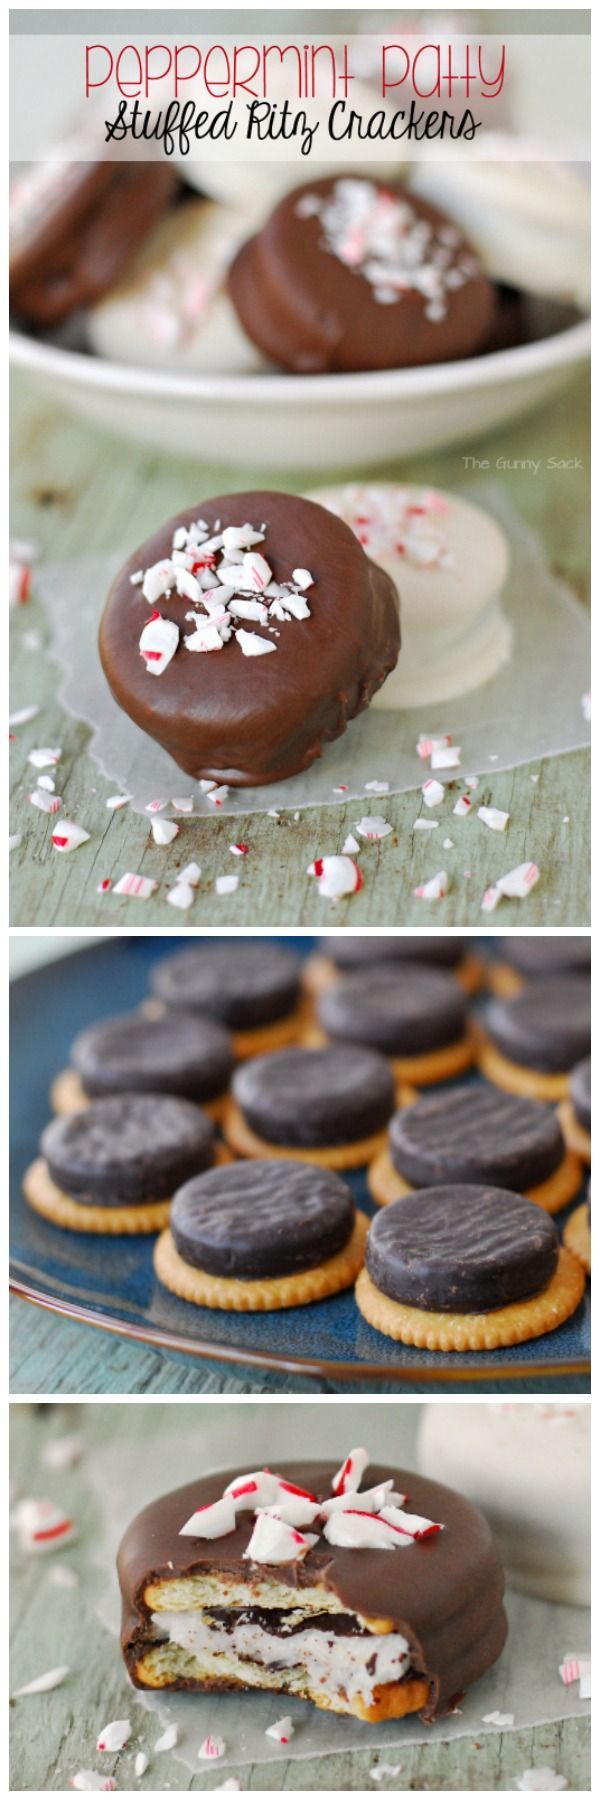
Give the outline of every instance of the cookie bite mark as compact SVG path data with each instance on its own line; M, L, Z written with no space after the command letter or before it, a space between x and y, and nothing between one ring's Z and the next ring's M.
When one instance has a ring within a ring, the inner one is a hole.
M494 291L467 239L442 213L408 194L399 184L386 187L360 175L320 179L290 191L278 204L260 231L241 248L229 272L229 293L247 335L272 360L297 373L381 369L441 362L476 353L491 333L496 309Z
M134 552L112 585L100 627L100 658L114 698L140 728L155 738L189 776L237 785L263 785L305 770L370 699L397 661L400 645L398 594L388 576L371 563L349 529L322 508L290 495L259 491L205 501L173 519Z

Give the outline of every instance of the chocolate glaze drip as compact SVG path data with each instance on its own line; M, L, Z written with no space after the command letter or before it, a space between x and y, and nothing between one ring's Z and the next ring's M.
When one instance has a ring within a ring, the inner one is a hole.
M454 1491L412 1473L378 1465L367 1472L370 1485L392 1478L396 1489L407 1493L410 1509L443 1523L446 1529L422 1543L398 1553L341 1549L322 1540L301 1563L256 1570L242 1557L254 1527L250 1514L240 1514L235 1532L219 1540L197 1542L178 1536L181 1526L195 1509L216 1499L240 1469L204 1477L152 1503L130 1524L119 1549L118 1566L123 1605L121 1642L125 1661L135 1685L144 1686L137 1666L155 1641L145 1590L151 1584L198 1574L225 1574L245 1582L256 1577L286 1583L302 1603L302 1588L322 1586L325 1608L330 1593L352 1614L385 1620L409 1642L413 1672L425 1674L429 1681L429 1700L422 1716L429 1721L444 1711L454 1697L485 1672L501 1653L507 1630L502 1603L504 1579L488 1525L479 1511ZM298 1462L281 1466L278 1472L322 1498L329 1497L336 1466ZM199 1691L216 1684L187 1678L170 1685Z

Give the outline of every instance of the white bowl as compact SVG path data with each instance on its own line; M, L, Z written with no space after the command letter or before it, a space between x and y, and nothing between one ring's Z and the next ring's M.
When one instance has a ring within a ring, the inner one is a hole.
M363 471L390 458L427 452L462 442L470 448L475 438L532 409L559 392L573 368L590 356L590 325L584 319L553 336L477 358L407 370L295 377L282 373L239 376L176 374L126 366L38 341L16 330L10 337L13 365L29 370L57 402L117 435L161 452L251 468L328 470L359 467Z

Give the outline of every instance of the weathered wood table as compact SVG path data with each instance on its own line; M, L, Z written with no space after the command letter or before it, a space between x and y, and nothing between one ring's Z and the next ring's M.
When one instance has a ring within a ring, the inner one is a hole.
M526 859L536 860L544 875L525 903L503 901L500 926L583 925L589 923L589 767L587 753L579 752L493 776L493 803L511 814L508 838L481 830L466 837L457 829L455 848L447 853L452 890L426 919L412 889L432 872L429 833L414 830L415 792L385 799L381 807L395 832L382 843L367 845L360 859L365 881L360 894L333 907L319 896L305 871L315 855L339 850L356 817L356 805L304 809L299 819L252 814L231 819L186 820L170 849L155 846L147 819L125 810L110 814L104 803L115 786L104 781L87 750L88 728L64 714L55 697L56 663L24 646L22 612L16 620L12 708L39 702L40 711L33 724L19 730L14 746L10 830L24 839L11 856L12 923L16 925L181 926L183 916L166 904L166 894L180 868L193 858L203 869L196 904L184 917L191 930L207 925L338 925L479 924L481 895L490 880ZM104 436L63 414L21 376L13 384L13 534L38 541L45 558L63 560L134 545L166 518L208 493L253 487L257 478L252 468L218 469L204 461L172 461ZM525 520L541 532L553 566L585 600L588 582L587 382L580 376L558 402L472 448L502 483ZM60 786L64 816L82 822L92 840L67 858L52 852L48 817L28 804L27 751L39 744L63 746ZM464 457L456 450L382 469L380 475L451 487L465 478ZM160 888L146 904L97 892L100 879L116 879L127 870L159 878ZM48 642L49 626L34 598L27 608L27 626ZM223 898L214 893L215 877L235 871L241 878L236 892ZM250 854L234 863L228 849L233 837L250 845ZM277 469L260 473L263 486L280 486ZM315 481L305 474L286 484L304 490ZM549 467L552 458L577 466Z
M97 1623L89 1596L89 1565L93 1560L97 1510L86 1477L86 1455L80 1468L58 1475L40 1467L40 1448L53 1435L82 1430L89 1450L111 1438L129 1445L134 1438L142 1458L151 1434L159 1434L174 1409L158 1406L95 1406L34 1409L25 1405L11 1408L13 1479L21 1494L47 1494L67 1502L78 1527L78 1541L60 1558L77 1571L81 1584L71 1593L47 1585L51 1558L24 1558L15 1547L13 1559L11 1680L13 1689L48 1669L67 1663L72 1671L67 1683L54 1691L16 1701L11 1711L11 1791L62 1791L77 1769L99 1767L94 1748L96 1734L111 1718L130 1718L135 1751L144 1749L152 1759L142 1780L133 1783L131 1751L104 1760L119 1789L198 1791L218 1787L231 1771L190 1773L172 1753L151 1757L159 1732L156 1716L145 1711L124 1679L116 1640ZM511 1791L524 1768L548 1767L563 1775L570 1790L585 1791L589 1786L589 1721L584 1718L536 1728L445 1740L438 1731L430 1743L402 1747L394 1756L367 1749L309 1759L255 1763L235 1770L245 1791ZM190 1425L190 1408L183 1408L181 1430L201 1429L197 1406ZM384 1763L401 1764L400 1774L374 1777L372 1771Z

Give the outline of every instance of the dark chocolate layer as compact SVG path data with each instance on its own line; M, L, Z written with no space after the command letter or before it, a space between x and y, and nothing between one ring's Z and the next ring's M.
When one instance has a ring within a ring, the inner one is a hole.
M557 1265L559 1246L553 1219L543 1209L519 1195L498 1187L455 1184L420 1190L385 1207L372 1222L367 1241L366 1266L376 1287L393 1300L428 1311L469 1313L494 1310L532 1295L547 1286Z
M283 1276L314 1267L340 1251L348 1242L354 1226L355 1210L352 1192L335 1173L306 1164L267 1160L239 1163L213 1170L188 1182L174 1197L170 1223L176 1247L186 1262L215 1276L232 1277L242 1281Z
M19 230L15 205L11 224L10 297L13 309L36 325L48 328L57 325L81 307L95 303L112 286L177 193L178 179L168 165L156 163L136 164L102 162L91 163L69 164L63 185L57 180L54 196L35 211L24 228Z
M359 936L337 935L319 940L319 950L334 961L339 968L352 970L379 963L400 962L415 962L451 968L458 966L471 946L468 939L455 936L442 937L423 934L415 936L398 935L390 936L379 933L375 936Z
M554 1108L534 1099L520 1098L483 1084L471 1083L421 1097L415 1104L396 1113L390 1124L390 1154L397 1171L418 1189L448 1183L488 1183L522 1193L547 1180L561 1164L565 1154L564 1140Z
M571 1098L576 1117L584 1129L591 1133L591 1059L588 1057L574 1067L571 1075L570 1090Z
M514 935L510 938L501 939L498 945L502 958L528 979L550 975L559 974L563 971L586 972L590 967L591 957L589 937L563 935L527 937Z
M237 1070L233 1080L233 1092L247 1122L257 1134L272 1143L295 1148L316 1148L356 1142L384 1129L394 1108L394 1086L392 1073L384 1057L372 1050L350 1045L337 1045L321 1050L292 1048L251 1059Z
M260 785L285 778L308 767L367 704L397 662L400 644L398 597L389 576L370 562L351 529L318 504L293 495L269 492L252 492L204 500L169 521L132 554L112 585L101 622L99 644L103 670L116 701L141 729L154 736L187 774L237 785ZM252 632L276 643L276 654L245 656L234 635L218 653L189 654L184 641L194 628L185 624L186 605L177 594L160 598L159 613L180 626L179 646L162 675L150 675L138 648L141 632L151 609L129 577L170 556L175 528L196 522L200 516L213 533L228 526L266 525L266 538L260 547L277 582L290 581L296 568L307 569L314 579L309 592L310 618L282 623L275 641L265 626L252 622Z
M71 1058L89 1098L109 1096L123 1091L171 1094L199 1102L212 1100L226 1091L233 1068L233 1056L228 1035L222 1026L210 1019L169 1012L157 1019L144 1017L136 1012L101 1021L80 1034L72 1045Z
M214 1153L214 1130L211 1120L194 1104L183 1099L154 1095L128 1094L92 1102L82 1111L52 1120L43 1131L39 1147L47 1162L51 1178L62 1191L83 1203L117 1206L170 1197L183 1182L212 1165Z
M535 982L510 999L492 1001L486 1012L486 1025L490 1038L504 1056L514 1063L548 1074L570 1071L576 1063L589 1054L591 1030L591 997L589 980L582 974L549 977L542 982Z
M158 961L153 967L151 977L152 991L170 1008L192 1010L218 1020L231 1029L248 1030L275 1022L285 1017L295 1009L300 992L300 963L293 953L272 943L231 939L224 943L207 942L203 948L189 948Z
M349 976L324 993L317 1006L319 1020L329 1037L367 1045L393 1056L413 1056L442 1048L460 1041L465 1033L468 1008L467 997L450 974L418 965L400 966L389 963Z
M304 202L316 196L318 202L340 191L340 177L336 174L294 189L282 198L260 231L241 248L229 272L229 291L245 331L268 357L296 373L380 369L441 362L476 353L489 337L495 320L495 293L465 237L440 212L396 185L387 184L387 192L408 205L423 234L429 233L429 250L434 274L435 259L442 258L456 270L456 285L445 294L443 308L432 306L428 292L408 287L390 304L377 297L385 285L385 273L375 284L356 266L350 267L325 243L323 225L315 211L304 210ZM373 186L366 176L362 186Z
M352 1615L386 1620L409 1641L413 1671L428 1676L431 1695L423 1716L431 1720L499 1657L507 1634L502 1602L504 1580L489 1527L478 1509L453 1491L412 1472L377 1465L367 1471L369 1485L393 1478L395 1489L407 1493L409 1509L444 1524L445 1529L425 1541L398 1552L341 1549L322 1540L301 1562L255 1571L260 1577L286 1583L301 1598L303 1588L322 1585L324 1610L330 1594ZM143 1597L149 1585L202 1573L226 1573L246 1583L255 1568L242 1557L254 1527L250 1513L239 1513L235 1532L223 1539L198 1541L178 1534L196 1508L216 1500L240 1468L204 1477L151 1503L129 1526L119 1549L118 1566L123 1605L121 1646L131 1678L139 1687L138 1664L153 1640L150 1610ZM277 1466L280 1474L324 1499L330 1496L336 1464L297 1462ZM172 1685L201 1690L203 1683L187 1679Z

